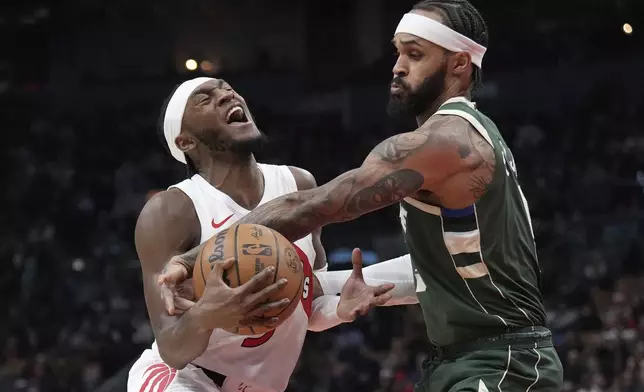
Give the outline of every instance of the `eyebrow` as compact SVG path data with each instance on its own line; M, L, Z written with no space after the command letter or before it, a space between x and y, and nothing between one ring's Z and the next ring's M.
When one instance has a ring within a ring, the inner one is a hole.
M208 94L215 89L220 88L227 83L222 79L218 79L214 87L203 85L193 92L192 96L195 96L199 94Z
M401 39L401 40L397 42L402 45L412 45L421 46L420 42L418 40L411 38L413 39L407 39L405 40ZM396 43L395 39L392 39L392 44L396 45Z

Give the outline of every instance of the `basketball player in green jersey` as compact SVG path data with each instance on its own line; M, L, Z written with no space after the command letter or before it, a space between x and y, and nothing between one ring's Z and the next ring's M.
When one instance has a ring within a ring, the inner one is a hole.
M257 223L276 229L291 240L296 240L327 224L355 219L361 215L400 202L400 216L416 277L416 292L424 314L428 336L434 347L433 357L424 364L423 377L417 385L417 391L559 391L564 373L552 343L550 331L544 326L546 318L540 290L540 274L528 207L518 182L516 167L511 153L494 123L469 100L472 87L480 81L481 66L487 43L487 29L479 13L466 0L430 0L419 3L401 19L393 39L398 55L393 71L388 111L392 114L407 113L415 116L419 127L414 131L393 136L376 146L360 167L343 174L323 186L287 195L262 205L241 219L239 223Z

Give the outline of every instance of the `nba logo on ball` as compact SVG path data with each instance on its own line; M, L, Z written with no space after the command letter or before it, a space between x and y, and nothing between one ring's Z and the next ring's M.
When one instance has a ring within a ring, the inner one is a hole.
M271 246L263 244L243 244L242 249L242 255L265 256L272 256L272 250Z
M275 301L287 298L290 302L285 308L271 310L264 313L263 317L275 317L279 319L278 325L287 319L301 303L301 299L304 291L304 268L297 251L291 242L278 232L263 226L251 224L236 224L208 239L203 245L200 251L194 268L192 281L194 290L195 298L199 299L203 294L210 274L215 263L232 258L235 263L225 270L222 277L227 285L233 289L243 285L268 266L274 266L273 282L282 279L286 279L286 284L281 289L270 296L269 301ZM241 325L224 330L232 333L242 335L259 335L274 330L275 325L249 328Z

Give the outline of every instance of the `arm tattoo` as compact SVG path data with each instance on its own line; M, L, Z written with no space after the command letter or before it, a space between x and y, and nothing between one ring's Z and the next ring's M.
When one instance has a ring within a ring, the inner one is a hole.
M491 180L486 178L482 175L477 175L476 173L472 173L469 184L470 184L470 191L476 199L480 199L486 192Z
M201 250L205 245L205 242L179 256L177 262L184 265L188 272L188 278L192 278L192 272L196 263L199 254ZM164 269L165 272L165 266Z
M374 149L373 153L377 155L382 161L394 164L402 163L405 159L419 150L429 141L429 134L424 132L414 132L412 133L402 134L394 136L382 142Z
M471 172L469 182L469 190L476 200L484 196L488 189L492 181L495 167L495 153L493 148L476 130L471 130L468 134L468 140L471 147L472 154L478 158Z
M399 201L422 186L423 182L423 176L419 173L413 170L407 169L403 169L388 175L384 177L370 187L361 190L348 200L344 207L347 213L360 215L381 208Z
M255 223L269 227L279 232L291 241L302 238L318 228L327 224L351 220L371 211L385 207L398 201L422 187L424 177L414 170L404 169L391 172L378 168L363 167L345 173L324 186L283 196L257 208L240 220L239 223Z
M437 183L448 176L469 173L472 181L467 190L472 195L483 195L492 178L490 170L494 162L494 151L466 120L455 116L439 116L416 131L391 137L378 145L360 168L344 173L324 186L283 196L257 208L239 221L239 223L256 223L276 230L292 241L302 238L318 228L327 224L355 219L364 214L390 205L418 191L425 183L427 174ZM434 157L448 155L452 150L457 158L450 169L444 169ZM413 169L426 166L426 158L433 156L432 166L421 172ZM427 151L427 156L419 156L420 151Z

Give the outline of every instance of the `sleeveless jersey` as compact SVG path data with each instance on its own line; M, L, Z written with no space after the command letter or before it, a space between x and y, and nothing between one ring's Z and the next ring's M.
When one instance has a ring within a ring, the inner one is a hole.
M284 391L299 357L308 327L308 317L310 313L312 296L309 289L312 276L312 263L316 259L311 234L295 242L296 248L304 265L305 281L302 297L302 302L288 319L276 329L263 335L249 336L240 336L221 330L213 330L208 347L202 355L192 363L227 376L239 379L268 391ZM201 227L201 244L219 231L227 228L250 211L240 206L231 198L208 183L204 178L197 174L190 178L170 187L179 189L192 199ZM298 190L295 180L288 166L279 166L258 164L264 176L265 188L260 205L278 197ZM155 341L152 349L158 351Z
M470 123L494 149L496 165L492 181L483 197L474 204L464 209L454 210L426 204L411 198L406 198L401 202L400 217L415 273L416 289L423 313L429 339L435 344L441 346L485 336L496 335L510 328L545 324L545 315L540 288L541 271L538 262L528 206L518 182L514 159L495 124L475 108L473 103L462 97L448 99L433 116L450 115L462 117Z

